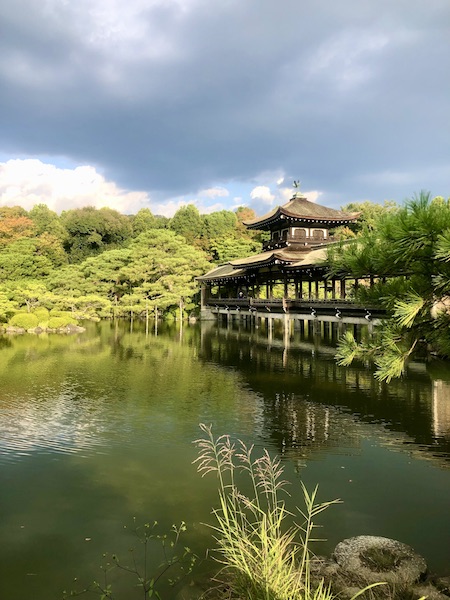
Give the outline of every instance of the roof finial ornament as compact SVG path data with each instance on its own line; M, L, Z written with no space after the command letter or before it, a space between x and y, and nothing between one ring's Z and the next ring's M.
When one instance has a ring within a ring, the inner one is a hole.
M300 180L294 180L293 185L296 191L294 193L293 197L295 198L299 198L303 197L303 195L300 190L300 184L301 184Z

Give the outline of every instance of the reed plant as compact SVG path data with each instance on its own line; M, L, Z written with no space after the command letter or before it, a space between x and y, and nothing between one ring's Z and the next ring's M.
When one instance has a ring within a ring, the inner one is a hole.
M195 462L202 476L215 472L218 480L219 507L213 510L215 523L212 527L217 545L216 559L222 565L218 577L219 581L225 583L231 598L251 600L331 600L333 596L330 586L321 579L313 583L311 578L312 542L317 541L314 536L316 516L339 500L321 503L317 502L317 487L310 493L302 483L305 506L294 514L286 508L287 483L283 478L283 468L279 459L271 457L265 449L260 457L254 458L254 446L249 447L242 441L233 442L227 434L214 438L211 426L200 424L204 437L195 441L200 453ZM241 480L241 474L245 474L245 485L251 490L244 495L237 482Z

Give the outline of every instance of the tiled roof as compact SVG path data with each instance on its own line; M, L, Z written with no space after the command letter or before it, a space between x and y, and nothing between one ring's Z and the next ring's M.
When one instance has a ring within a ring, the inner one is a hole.
M296 195L287 204L275 208L271 211L260 217L244 222L244 225L252 229L264 228L280 219L284 218L307 221L313 221L337 223L350 222L358 219L359 213L345 213L341 211L323 206L307 200L306 197Z
M240 269L233 266L229 263L216 267L204 275L195 278L200 281L208 281L220 279L226 279L230 277L238 277L241 275L245 275L245 269Z
M251 273L253 269L271 264L283 263L286 268L291 269L306 268L319 265L326 257L326 248L318 248L303 254L300 261L298 252L289 252L284 249L262 253L245 258L234 260L224 265L216 267L204 275L196 278L199 281L215 281L243 277Z

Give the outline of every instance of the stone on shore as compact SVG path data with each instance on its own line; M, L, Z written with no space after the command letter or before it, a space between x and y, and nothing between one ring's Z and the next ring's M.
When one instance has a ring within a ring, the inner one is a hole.
M358 536L341 541L336 547L333 553L333 558L340 568L351 574L363 578L368 584L383 581L396 585L411 585L425 577L427 570L427 565L425 559L414 551L411 547L401 542L387 538L376 536Z

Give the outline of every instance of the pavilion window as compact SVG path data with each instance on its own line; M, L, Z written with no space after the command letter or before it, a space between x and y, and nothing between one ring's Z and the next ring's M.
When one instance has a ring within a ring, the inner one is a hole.
M295 227L293 236L295 240L305 240L306 238L306 230L302 228L296 228Z

